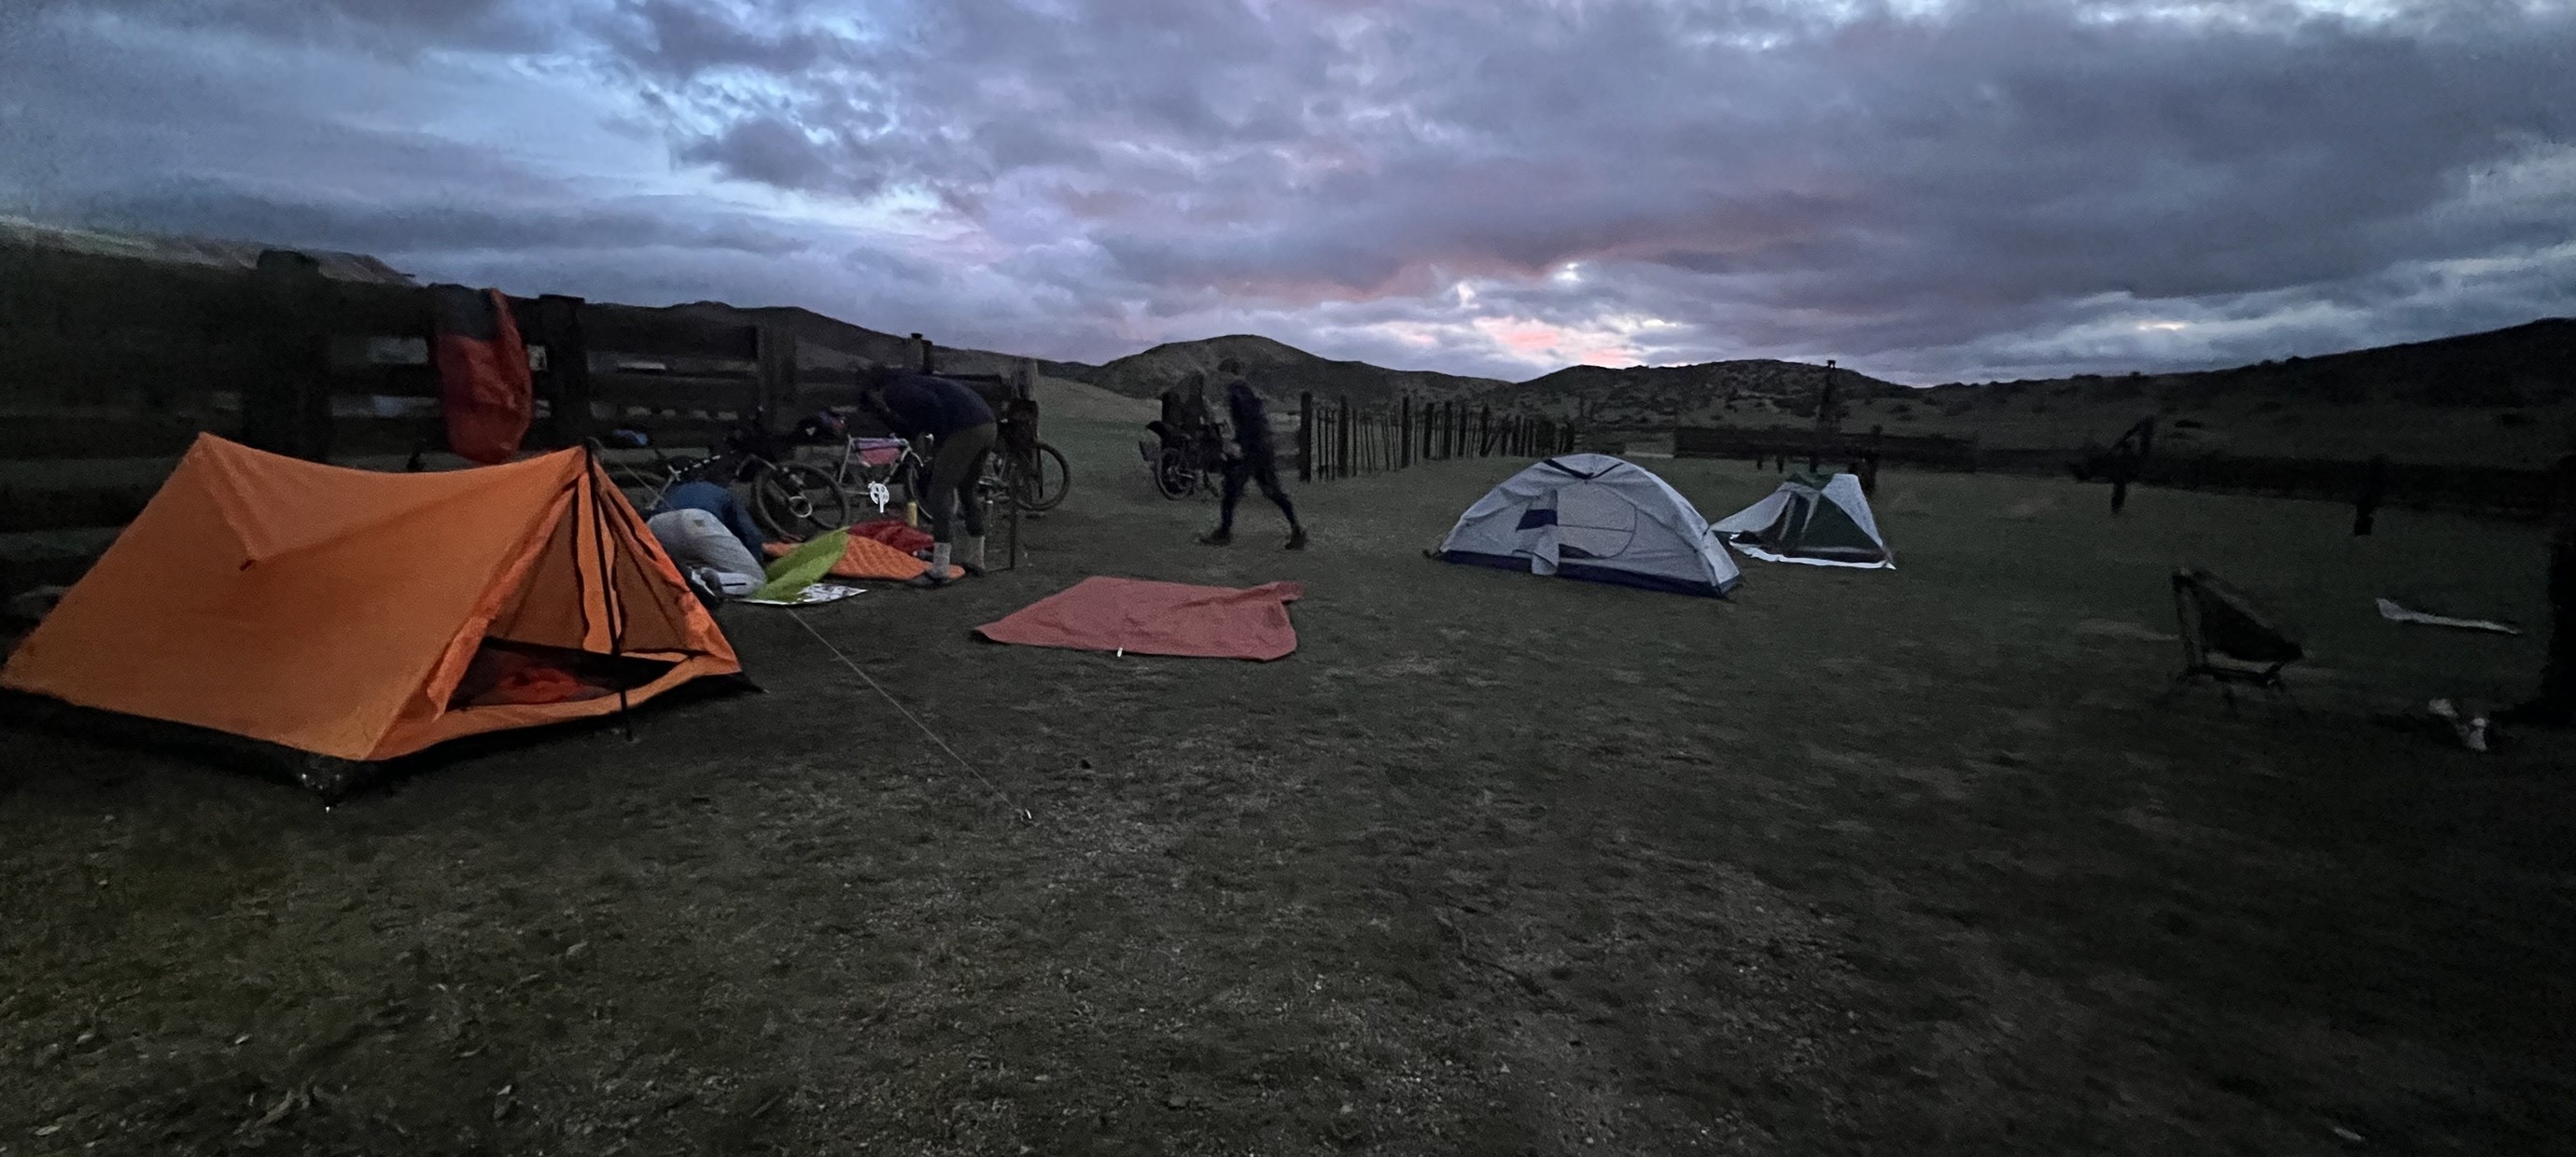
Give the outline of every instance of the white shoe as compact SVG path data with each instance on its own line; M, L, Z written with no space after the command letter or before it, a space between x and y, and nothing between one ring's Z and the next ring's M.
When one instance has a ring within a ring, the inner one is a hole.
M956 576L952 573L953 548L951 544L943 542L934 544L929 562L929 569L923 577L930 586L942 586L954 580Z

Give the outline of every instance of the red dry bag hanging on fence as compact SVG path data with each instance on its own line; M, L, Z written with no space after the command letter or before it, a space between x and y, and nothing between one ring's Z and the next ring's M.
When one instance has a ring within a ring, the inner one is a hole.
M533 411L533 378L527 355L504 295L496 290L477 291L461 285L431 286L436 318L435 361L440 375L449 447L453 453L482 465L510 461L517 453L531 423Z

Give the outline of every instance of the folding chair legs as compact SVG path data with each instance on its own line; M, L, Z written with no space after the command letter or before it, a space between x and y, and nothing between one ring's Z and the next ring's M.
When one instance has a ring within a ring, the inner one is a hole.
M2195 666L2177 674L2158 698L2159 706L2169 706L2193 681L2206 678L2220 691L2227 712L2231 717L2239 714L2239 703L2233 687L2237 682L2247 682L2268 692L2286 704L2296 714L2305 719L2308 714L2304 706L2295 696L2285 681L2272 674L2259 678L2229 677L2235 672L2221 672Z

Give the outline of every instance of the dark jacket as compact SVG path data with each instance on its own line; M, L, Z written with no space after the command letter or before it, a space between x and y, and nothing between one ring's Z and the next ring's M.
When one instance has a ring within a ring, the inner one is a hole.
M2576 452L2561 457L2553 466L2548 476L2550 511L2553 544L2560 550L2576 550Z
M1272 436L1263 400L1239 378L1227 386L1227 404L1235 442L1245 458L1255 458L1273 453Z
M884 388L884 415L896 436L911 439L926 435L944 439L974 426L995 424L996 418L989 405L969 387L949 379L916 374L895 379Z

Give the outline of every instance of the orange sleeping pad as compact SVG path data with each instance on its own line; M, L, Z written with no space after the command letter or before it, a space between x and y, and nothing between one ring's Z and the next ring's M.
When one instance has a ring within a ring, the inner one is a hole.
M928 564L884 543L852 534L842 557L828 573L831 578L906 582L922 576L928 569ZM794 550L793 544L769 543L763 548L773 560Z

